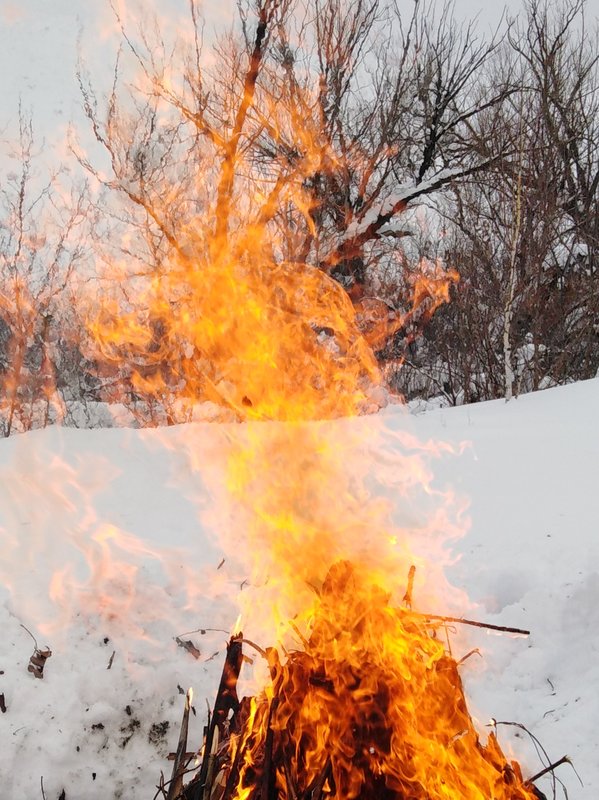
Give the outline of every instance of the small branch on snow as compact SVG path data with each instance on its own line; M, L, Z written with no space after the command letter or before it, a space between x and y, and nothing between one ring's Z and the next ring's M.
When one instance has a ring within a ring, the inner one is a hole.
M464 655L457 663L458 666L462 665L463 663L473 655L477 655L482 658L482 654L478 648L474 648Z
M230 632L224 629L203 627L179 634L176 638L182 638L183 636L190 635L196 633L200 633L198 634L204 635L208 632L221 632L227 634Z
M38 650L38 644L36 639L32 633L24 624L20 623L20 625L29 635L32 639L34 643L35 649Z
M179 637L175 637L175 641L179 647L183 648L193 656L196 660L200 658L201 652L194 644L191 640L184 640Z

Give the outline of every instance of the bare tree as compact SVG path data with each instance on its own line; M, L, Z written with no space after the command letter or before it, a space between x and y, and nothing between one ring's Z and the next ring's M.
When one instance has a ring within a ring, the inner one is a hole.
M472 176L453 187L453 200L444 206L444 236L440 257L459 271L461 278L450 303L433 321L416 351L408 354L409 365L400 376L398 386L408 393L443 394L452 403L499 397L596 375L599 362L596 232L598 192L599 140L597 129L598 76L597 65L597 28L584 24L584 3L570 0L560 3L529 2L522 18L511 24L509 40L496 54L491 68L499 71L498 82L509 76L516 89L505 102L472 122L471 133L472 148L482 152L490 140L506 154L486 171Z
M596 281L599 253L599 31L597 24L589 27L585 18L585 0L569 0L557 6L535 0L530 0L526 6L527 24L519 40L512 44L526 65L535 111L542 127L542 135L534 150L535 158L542 158L546 175L552 178L544 187L548 196L555 198L556 216L553 239L543 260L543 283L551 288L551 296L539 297L544 307L545 327L543 338L552 355L549 370L553 380L578 379L594 375L599 365L599 294Z
M9 436L15 428L21 430L47 422L55 388L53 342L62 315L61 298L75 267L84 255L80 235L86 212L83 193L74 191L68 198L62 197L57 187L57 174L44 183L35 172L35 146L31 120L20 110L19 117L19 138L13 155L19 166L18 170L8 174L0 191L1 214L0 227L0 312L2 344L2 355L0 420L4 436Z

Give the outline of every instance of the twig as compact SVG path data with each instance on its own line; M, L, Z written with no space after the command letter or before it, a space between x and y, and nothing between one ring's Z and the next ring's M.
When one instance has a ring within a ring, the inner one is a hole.
M476 654L482 658L482 654L478 648L474 648L464 655L457 663L458 666L462 665L467 659Z
M161 795L166 800L167 795L166 794L165 786L164 773L161 771L156 793L155 794L153 800L157 800L158 796Z
M309 649L309 642L302 633L294 622L290 621L289 624L292 629L296 634L302 643L305 649Z
M173 779L169 779L168 781L164 781L164 776L161 771L161 782L157 787L157 791L153 799L155 800L161 792L166 800L167 796L165 789L171 786ZM176 796L175 800L187 800L189 788L198 785L193 781L192 781L183 787L180 794ZM195 765L191 767L184 766L180 774L182 778L194 772L197 776L197 768Z
M489 623L485 623L471 620L459 617L455 617L429 614L411 611L409 613L419 618L431 621L448 622L462 624L502 632L528 636L531 631L513 627L501 626Z
M33 641L36 650L39 650L38 644L36 639L29 629L23 624L21 622L20 626L29 634Z
M207 631L214 632L219 632L229 634L229 631L224 629L204 627L196 629L190 631L179 634L179 636L174 638L177 639L189 635L196 633L200 633L201 635L205 635Z
M116 651L113 651L109 659L108 665L107 666L107 670L110 670L112 667L115 656Z
M268 655L266 651L261 647L251 640L244 638L241 640L242 644L246 644L251 647L259 653L264 659L268 660Z
M42 800L46 800L46 798L43 781L43 776L40 777L40 782L41 790Z
M541 761L543 757L549 765L551 762L546 750L540 741L526 726L521 723L510 721L502 721L492 720L492 726L495 728L500 725L515 727L524 731L530 738ZM564 783L555 774L552 770L551 773L553 794L556 798L556 784L558 781L563 788L567 799L567 792ZM572 763L570 763L582 786L583 784L582 780L575 769Z

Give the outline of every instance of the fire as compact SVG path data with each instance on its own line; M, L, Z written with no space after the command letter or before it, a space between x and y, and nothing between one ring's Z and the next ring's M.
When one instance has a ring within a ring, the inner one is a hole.
M236 260L232 255L215 261L179 262L167 266L166 274L152 282L134 310L117 318L114 307L105 307L92 328L106 358L119 362L136 351L145 353L145 370L134 370L133 383L140 393L158 398L172 392L172 382L182 382L181 396L191 402L207 398L234 410L243 419L296 421L355 413L369 404L368 393L379 379L373 354L356 326L352 305L342 287L317 268L304 265L269 262L256 256ZM177 287L186 287L173 310Z
M319 796L446 800L455 798L523 800L534 796L515 767L508 764L492 737L482 746L466 708L457 666L448 655L438 629L399 603L411 564L418 565L419 597L443 602L451 591L442 577L446 541L462 531L459 501L435 487L428 460L445 449L440 443L421 443L387 429L382 418L368 427L369 442L352 418L385 405L385 390L373 351L420 310L425 316L446 300L456 276L429 265L414 282L414 307L405 317L378 321L372 331L361 330L351 298L323 267L294 261L288 249L294 233L280 222L290 206L307 231L312 224L313 201L304 190L309 177L336 164L335 148L307 118L300 132L293 170L283 159L272 167L278 174L256 176L243 145L253 134L255 100L267 11L260 19L243 86L227 100L235 110L228 128L211 136L215 161L196 191L205 201L205 212L184 224L152 276L128 275L129 292L102 299L89 326L103 364L130 370L133 393L165 408L174 421L176 404L190 410L197 401L212 401L249 424L226 433L230 443L213 465L196 465L218 499L214 522L228 554L243 549L248 556L249 584L240 594L242 617L254 640L270 645L267 674L229 748L230 798L271 797L260 784L267 772L258 766L267 749L273 758L277 797L293 800L309 795L320 782ZM277 142L291 121L278 107L272 107L269 134ZM377 463L371 452L393 438L393 454ZM154 196L172 198L172 186L153 187ZM153 219L160 217L160 207L143 207ZM158 84L156 92L168 95L172 87Z

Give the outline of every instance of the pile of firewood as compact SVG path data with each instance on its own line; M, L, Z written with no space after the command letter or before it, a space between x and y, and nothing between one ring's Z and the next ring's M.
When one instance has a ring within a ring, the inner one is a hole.
M261 697L238 699L237 684L244 657L242 633L231 637L214 707L205 731L200 766L190 770L191 757L187 752L187 727L190 705L188 697L171 780L162 779L158 790L166 800L322 800L326 798L373 800L428 800L443 796L470 798L487 796L499 800L541 800L545 798L530 780L524 781L518 764L507 760L493 734L482 745L468 712L457 660L444 650L439 656L440 631L447 627L447 618L417 613L411 609L412 572L402 608L391 608L388 596L373 586L366 604L355 600L365 589L350 564L342 562L332 567L323 585L310 638L302 638L302 648L288 653L282 662L276 649L260 651L269 664L271 684ZM375 632L382 619L411 643L412 653L388 682L377 677L381 667L362 640L370 627ZM350 636L352 658L335 659L339 638ZM426 678L412 698L417 669ZM421 772L414 765L430 756L430 767ZM455 764L445 777L447 753ZM415 742L422 745L420 753L415 751ZM427 709L420 721L420 712L425 704Z

